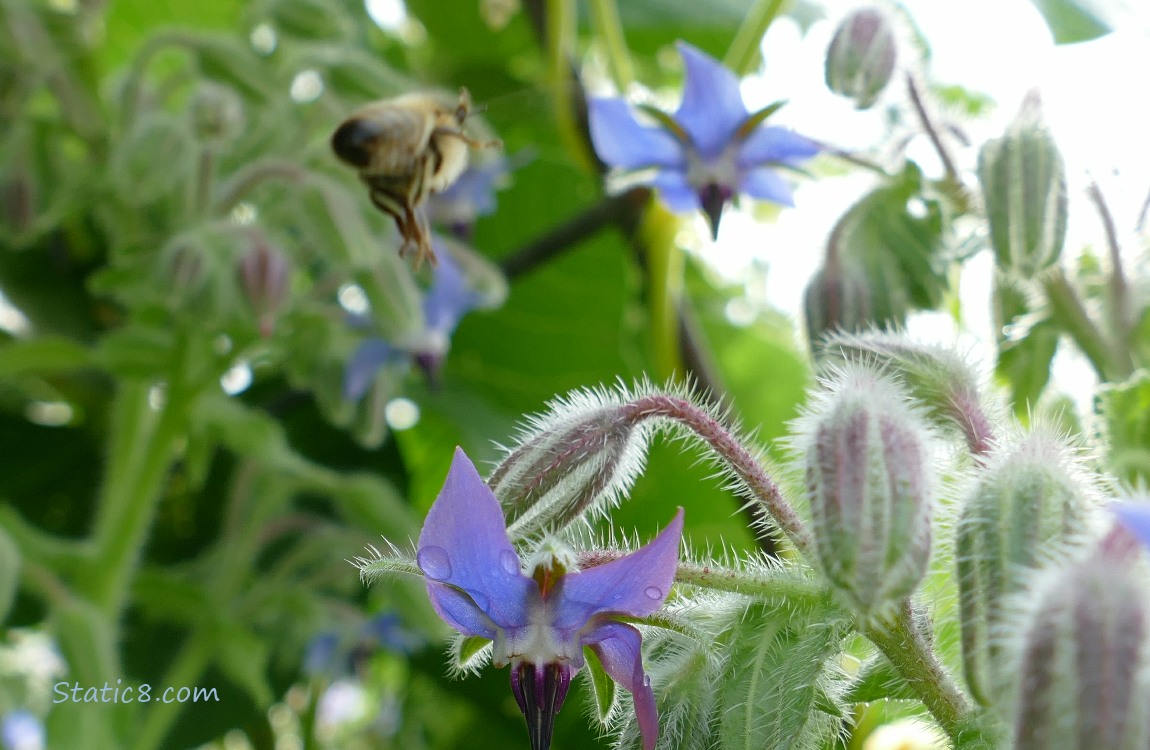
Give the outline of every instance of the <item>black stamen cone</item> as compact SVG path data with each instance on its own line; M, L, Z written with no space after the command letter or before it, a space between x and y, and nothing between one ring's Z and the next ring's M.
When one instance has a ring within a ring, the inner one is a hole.
M707 219L712 231L712 239L717 240L722 212L726 203L730 198L730 191L716 184L712 183L703 187L698 194L703 212Z
M555 716L562 706L570 684L571 674L565 666L556 663L539 666L523 662L512 667L511 674L512 689L521 710L525 717L528 727L532 750L549 750L552 738Z

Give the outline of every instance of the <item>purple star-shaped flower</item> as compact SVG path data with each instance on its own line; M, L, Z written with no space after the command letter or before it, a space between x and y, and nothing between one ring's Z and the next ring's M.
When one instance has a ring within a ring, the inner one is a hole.
M458 448L443 488L429 512L418 542L417 561L425 576L429 597L440 616L459 633L493 640L492 662L497 666L511 665L511 687L527 721L533 750L546 750L550 745L554 717L566 697L571 678L584 665L583 647L590 647L612 679L631 692L645 750L653 749L658 735L658 716L653 692L641 662L641 632L616 618L647 616L659 610L669 591L676 571L682 527L682 510L648 545L608 563L578 571L567 571L565 561L550 556L525 575L520 558L508 537L500 504L463 451Z
M738 77L716 60L684 42L678 42L686 73L682 102L673 116L645 107L661 127L648 127L637 121L630 106L620 98L592 98L589 103L590 130L596 152L607 165L624 170L657 169L652 182L672 210L683 213L702 208L716 237L723 206L740 194L789 206L793 205L792 189L773 167L795 168L821 150L818 144L785 128L761 125L781 105L775 104L750 114L741 97Z
M434 380L450 345L450 337L464 316L484 303L483 296L469 285L462 271L447 249L439 246L433 237L432 243L440 262L434 267L432 283L425 294L422 305L425 322L424 335L417 344L405 347L395 345L381 338L369 338L362 342L353 354L344 376L344 395L350 401L356 401L367 392L377 371L386 364L415 362L427 375L429 379Z

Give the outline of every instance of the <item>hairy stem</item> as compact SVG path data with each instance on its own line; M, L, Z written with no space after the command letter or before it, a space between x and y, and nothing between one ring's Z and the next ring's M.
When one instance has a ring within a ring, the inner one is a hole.
M901 607L896 615L882 622L865 626L863 632L891 663L951 738L957 738L961 731L963 721L971 712L972 706L940 661L923 633L916 625L912 606L907 602Z
M1113 216L1097 182L1092 180L1087 189L1087 194L1097 210L1104 229L1111 266L1108 284L1110 293L1108 300L1111 320L1114 330L1113 341L1116 347L1125 349L1127 343L1132 319L1129 297L1129 287L1124 270L1119 241Z
M958 183L958 172L953 159L941 137L927 109L921 90L913 75L908 73L906 79L908 92L914 109L924 130L943 164L947 177L951 182Z
M813 542L809 531L778 486L767 474L758 461L727 428L704 410L684 399L673 396L660 394L641 397L626 406L636 420L651 418L666 418L687 427L706 443L737 477L752 500L762 506L799 551L809 558L813 550Z

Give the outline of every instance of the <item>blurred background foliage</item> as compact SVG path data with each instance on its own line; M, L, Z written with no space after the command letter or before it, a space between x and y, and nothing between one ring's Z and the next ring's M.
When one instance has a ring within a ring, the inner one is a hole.
M681 227L642 190L607 199L585 135L572 70L604 71L594 3L493 0L408 0L405 15L381 26L358 0L204 0L194 3L135 0L0 0L0 284L5 300L0 365L0 604L11 649L41 630L51 635L63 662L46 668L50 681L216 687L219 703L189 705L59 704L40 689L0 673L0 713L23 706L47 719L49 747L184 748L217 741L228 747L526 747L527 739L503 671L458 681L445 676L441 626L416 582L397 581L365 590L346 560L383 535L400 543L415 536L457 445L489 467L523 416L570 389L688 373L721 396L766 446L785 433L812 378L810 356L789 317L766 308L732 322L729 305L744 295L678 246ZM395 230L328 147L333 127L365 102L431 86L451 94L463 85L482 108L467 128L499 136L512 166L494 213L478 217L454 255L486 302L459 325L442 368L429 377L409 359L384 366L360 401L344 397L346 364L365 337L417 343L426 332L420 301L430 272L413 273L398 256ZM903 323L911 310L952 306L951 270L966 257L953 220L972 211L970 184L926 177L905 159L843 216L827 251L860 270L869 297L854 319L826 318L819 328ZM785 13L807 24L822 12L809 2L632 0L618 5L638 77L655 88L677 86L682 73L666 60L679 38L721 58L754 13ZM661 445L613 524L646 537L681 504L694 545L747 550L756 545L734 498L674 446ZM998 293L1004 323L1029 315L1026 335L1005 346L998 368L1022 406L1040 395L1059 332L1033 317L1027 289L1015 294L1004 279ZM1120 460L1128 479L1146 476L1145 379L1106 391L1107 412L1130 449ZM1052 27L1079 39L1106 28L1073 4L1047 4ZM573 707L557 723L555 748L596 746L596 733ZM969 104L978 96L953 88L935 94ZM554 229L567 226L581 241L555 239ZM815 173L845 168L828 156Z

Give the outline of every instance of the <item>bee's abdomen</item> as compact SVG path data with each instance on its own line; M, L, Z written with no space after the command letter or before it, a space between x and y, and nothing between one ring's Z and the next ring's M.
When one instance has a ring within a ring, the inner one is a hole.
M427 118L421 114L390 107L366 108L343 123L334 133L331 140L333 150L340 159L361 170L397 175L410 173L414 168L414 162L425 147L430 130Z
M331 139L332 149L339 158L350 165L360 169L368 167L371 163L379 135L378 129L364 120L352 118L346 121L335 131Z

